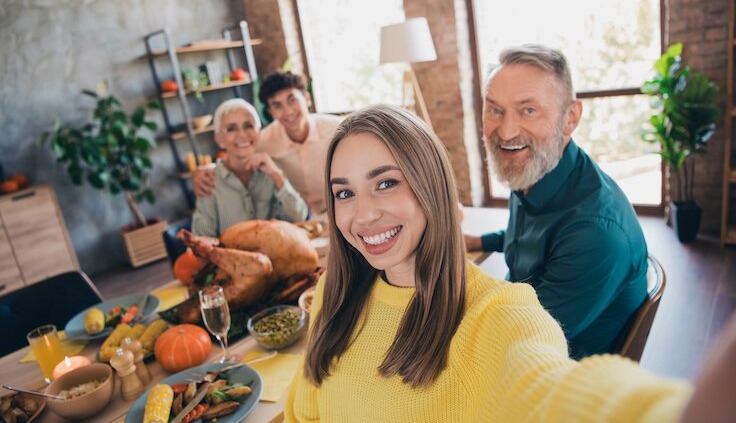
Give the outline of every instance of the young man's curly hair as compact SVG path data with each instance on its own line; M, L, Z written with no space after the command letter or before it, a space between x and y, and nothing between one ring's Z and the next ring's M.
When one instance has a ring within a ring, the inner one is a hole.
M294 88L306 92L306 85L302 77L289 71L284 73L276 72L268 75L264 80L262 84L258 95L259 99L264 105L268 106L268 100L278 92L285 89Z

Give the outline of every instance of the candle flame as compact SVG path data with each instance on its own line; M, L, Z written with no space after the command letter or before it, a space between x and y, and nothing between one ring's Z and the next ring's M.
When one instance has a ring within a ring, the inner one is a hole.
M70 367L71 365L71 361L69 357L67 356L65 356L64 361L67 367Z

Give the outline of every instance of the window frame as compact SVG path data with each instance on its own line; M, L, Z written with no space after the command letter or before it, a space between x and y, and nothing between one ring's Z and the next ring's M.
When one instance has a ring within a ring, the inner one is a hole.
M468 12L468 23L472 66L473 72L473 84L478 88L474 96L475 121L479 132L479 140L483 137L482 124L482 116L484 85L484 80L480 58L477 25L477 16L475 8L475 0L465 0L466 8ZM669 188L669 172L663 161L660 166L662 177L660 203L656 205L646 205L634 204L635 211L640 215L654 215L659 216L664 215L665 205L669 199L667 195ZM578 99L584 99L639 95L643 94L640 87L623 87L614 89L577 91L576 95ZM483 179L483 206L492 207L508 207L508 198L493 197L493 188L490 176L484 164ZM664 52L667 44L666 29L666 17L668 13L667 0L660 0L660 53ZM483 163L488 163L482 141L479 145L479 154Z

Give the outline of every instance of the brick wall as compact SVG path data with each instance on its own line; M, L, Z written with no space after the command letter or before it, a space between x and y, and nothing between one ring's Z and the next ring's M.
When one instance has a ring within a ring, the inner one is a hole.
M451 0L404 0L405 14L407 18L416 17L427 17L437 53L437 60L433 62L420 63L412 65L423 93L435 132L448 148L457 182L461 201L466 204L471 204L471 187L465 140L465 124L461 86L461 78L458 60L459 51L457 41L457 29L455 17L455 2Z
M254 52L257 68L260 75L264 76L282 67L288 56L286 44L285 28L282 22L279 2L271 0L243 0L245 12L245 17L250 27L251 37L261 39L264 43L254 47Z
M720 105L724 108L726 104L726 91L729 0L668 0L668 20L666 26L665 41L669 44L682 41L684 48L684 56L687 64L697 71L705 74L721 87ZM699 156L696 161L694 196L703 208L703 215L701 233L718 236L720 231L724 136L722 123L718 123L718 130L709 142L708 151L704 156Z

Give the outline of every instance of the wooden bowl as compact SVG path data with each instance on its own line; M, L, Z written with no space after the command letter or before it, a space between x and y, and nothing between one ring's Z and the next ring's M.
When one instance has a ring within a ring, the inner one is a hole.
M199 116L192 118L192 124L193 128L197 130L206 128L211 122L213 118L213 114L209 114L205 115Z
M93 390L80 396L65 400L59 400L51 398L46 399L47 407L61 417L71 420L79 420L92 417L108 405L112 398L114 385L112 368L106 364L100 363L95 363L74 370L52 381L46 389L46 393L57 395L63 390L67 390L79 385L96 380L104 381Z

